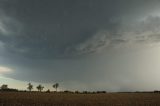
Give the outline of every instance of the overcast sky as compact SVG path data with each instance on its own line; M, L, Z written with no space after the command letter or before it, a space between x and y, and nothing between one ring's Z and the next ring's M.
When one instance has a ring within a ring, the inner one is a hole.
M36 84L40 83L48 86L58 82L60 83L60 89L65 90L65 89L78 90L96 90L119 91L153 90L160 89L160 30L160 0L0 0L0 84L6 83L15 88L25 89L28 82L32 82Z

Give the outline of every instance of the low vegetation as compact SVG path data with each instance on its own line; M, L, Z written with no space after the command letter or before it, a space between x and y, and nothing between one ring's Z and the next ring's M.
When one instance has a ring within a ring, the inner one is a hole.
M156 93L115 93L91 94L84 94L66 93L49 93L35 92L29 93L31 92L0 92L0 106L160 106L160 100L159 102L160 96L160 95Z

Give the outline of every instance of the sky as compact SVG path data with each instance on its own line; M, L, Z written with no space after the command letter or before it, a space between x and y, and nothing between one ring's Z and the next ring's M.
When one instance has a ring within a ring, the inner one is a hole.
M34 89L35 91L38 84L43 84L46 89L52 89L53 91L52 85L57 82L60 84L59 90L89 90L93 91L95 90L118 91L141 91L160 90L160 83L159 85L160 78L160 21L160 0L0 0L0 84L8 84L11 88L26 89L28 83L30 82L34 84Z

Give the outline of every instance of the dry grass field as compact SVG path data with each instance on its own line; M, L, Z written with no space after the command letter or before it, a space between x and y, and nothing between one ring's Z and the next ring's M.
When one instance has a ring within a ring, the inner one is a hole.
M0 95L0 106L160 106L160 94L156 93L115 93L97 94L78 94L52 93L38 93L20 92L15 93L11 92L1 92Z

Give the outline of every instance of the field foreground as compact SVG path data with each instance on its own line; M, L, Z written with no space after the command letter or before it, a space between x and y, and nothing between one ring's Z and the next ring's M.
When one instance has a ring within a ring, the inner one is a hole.
M160 94L156 93L115 93L97 94L69 94L61 93L63 94L57 93L38 93L20 92L14 92L16 93L10 92L1 92L0 95L0 106L160 106Z

